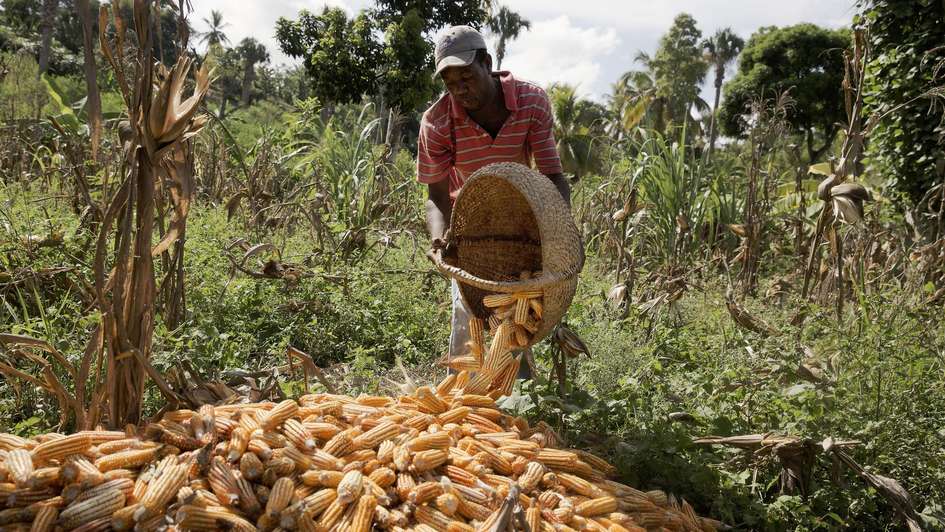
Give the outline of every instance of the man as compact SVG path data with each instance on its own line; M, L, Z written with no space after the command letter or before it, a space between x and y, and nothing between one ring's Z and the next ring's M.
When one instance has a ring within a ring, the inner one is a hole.
M444 237L449 225L453 202L468 176L483 166L498 162L517 162L529 166L533 158L538 170L552 181L570 206L570 191L562 169L553 134L553 119L549 100L544 90L534 84L516 79L508 72L492 72L492 61L481 34L470 26L456 26L451 28L438 40L435 51L435 74L443 79L447 92L423 114L418 143L418 181L428 185L428 200L426 204L426 219L434 250L442 250L445 245ZM449 350L450 358L462 355L469 337L468 326L469 312L463 303L457 283L452 281L453 309ZM520 376L528 377L527 365L523 364Z

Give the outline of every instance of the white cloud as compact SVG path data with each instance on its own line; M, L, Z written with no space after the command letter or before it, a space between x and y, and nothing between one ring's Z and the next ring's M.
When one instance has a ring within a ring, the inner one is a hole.
M517 76L546 86L556 81L576 85L581 94L599 96L599 91L593 90L600 85L601 60L615 51L621 42L615 27L581 26L574 24L569 16L562 15L551 19L533 20L531 30L524 33L516 40L507 43L507 53L502 66L503 70L510 70Z
M583 94L598 98L608 92L611 84L625 71L635 68L633 58L638 50L654 52L660 36L667 30L678 13L685 12L692 14L705 36L723 27L730 27L746 39L760 27L772 25L783 26L806 22L832 27L848 24L855 10L854 0L500 0L505 5L532 21L532 29L508 44L509 51L503 65L520 76L545 85L556 81L576 84ZM196 10L191 19L196 30L206 30L202 21L214 9L221 11L228 26L224 29L234 45L243 37L252 36L267 46L273 65L299 63L282 54L275 38L275 22L280 16L294 18L302 8L318 13L325 5L340 6L350 14L374 4L374 0L246 0L239 2L228 0L194 0ZM712 96L708 82L702 96Z

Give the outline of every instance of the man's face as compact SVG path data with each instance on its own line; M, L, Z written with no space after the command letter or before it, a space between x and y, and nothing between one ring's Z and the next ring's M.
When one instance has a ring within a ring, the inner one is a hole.
M475 61L466 67L450 67L443 70L441 76L450 95L467 111L476 111L484 107L488 102L488 98L491 94L492 85L491 72L491 61L488 56L482 61Z

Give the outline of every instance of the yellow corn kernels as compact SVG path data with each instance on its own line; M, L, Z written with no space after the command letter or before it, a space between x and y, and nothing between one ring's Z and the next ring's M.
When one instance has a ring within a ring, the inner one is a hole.
M59 525L67 529L72 529L101 518L110 518L112 514L123 507L125 500L125 493L117 489L111 489L84 500L74 502L61 511L58 520Z
M356 532L370 532L376 507L378 502L377 498L372 495L364 495L358 501L349 530Z
M347 472L338 485L336 490L338 496L336 500L340 505L346 505L355 500L361 495L363 488L363 474L357 470Z

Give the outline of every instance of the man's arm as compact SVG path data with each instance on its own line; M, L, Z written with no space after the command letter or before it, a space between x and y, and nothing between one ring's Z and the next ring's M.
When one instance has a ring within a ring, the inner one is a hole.
M445 235L448 229L452 206L449 195L449 179L445 179L428 185L428 199L426 202L426 223L434 248L445 246Z
M571 207L570 187L567 180L562 173L555 173L551 174L545 174L552 182L556 187L566 202L569 208Z

